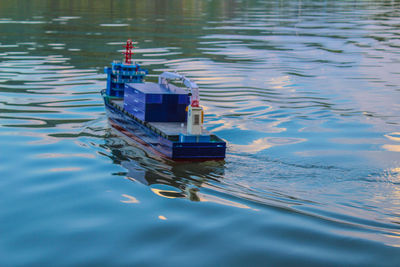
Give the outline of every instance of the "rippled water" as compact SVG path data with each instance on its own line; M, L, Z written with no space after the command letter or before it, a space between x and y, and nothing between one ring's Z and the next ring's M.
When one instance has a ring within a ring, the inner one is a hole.
M400 1L140 1L0 1L0 235L0 262L2 266L29 265L164 265L170 266L239 265L400 265ZM186 74L200 85L202 102L206 110L206 128L228 141L227 159L222 162L178 163L159 158L141 149L109 126L99 92L105 85L105 76L102 71L112 60L121 57L122 44L128 37L138 41L135 58L152 74L147 80L155 81L158 74L166 70L175 70Z

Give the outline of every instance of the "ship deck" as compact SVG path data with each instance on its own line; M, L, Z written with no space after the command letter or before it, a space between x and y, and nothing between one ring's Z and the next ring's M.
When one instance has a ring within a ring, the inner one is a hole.
M186 135L187 133L187 128L186 123L176 122L147 122L147 123L150 129L153 128L157 129L161 132L166 136L170 137L175 136L179 136L181 133ZM112 102L116 105L120 107L121 109L125 109L124 108L123 100L117 100L113 99ZM211 135L211 133L203 128L202 133L204 135Z

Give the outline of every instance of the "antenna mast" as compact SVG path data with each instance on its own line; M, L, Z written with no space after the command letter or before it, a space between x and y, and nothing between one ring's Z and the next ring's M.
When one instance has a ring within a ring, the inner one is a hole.
M132 64L132 56L134 53L132 51L133 48L137 48L133 46L133 43L131 39L128 39L126 45L122 46L126 48L125 52L122 53L125 55L125 64Z

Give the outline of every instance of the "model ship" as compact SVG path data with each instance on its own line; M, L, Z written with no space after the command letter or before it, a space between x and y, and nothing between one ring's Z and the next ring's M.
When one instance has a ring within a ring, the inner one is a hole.
M158 83L146 82L144 80L148 72L138 64L132 62L132 54L133 44L129 39L125 47L125 58L123 62L114 61L111 66L104 69L107 76L107 88L101 92L103 97L108 118L112 126L150 151L175 160L192 160L225 159L226 144L223 140L207 131L203 126L204 112L200 105L199 90L197 84L179 73L165 72L159 76ZM181 81L186 88L177 87L170 81Z

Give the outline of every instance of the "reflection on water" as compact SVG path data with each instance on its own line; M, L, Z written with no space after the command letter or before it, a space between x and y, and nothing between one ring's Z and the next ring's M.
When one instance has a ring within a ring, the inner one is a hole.
M383 265L399 265L400 207L400 139L399 70L400 3L388 0L370 1L198 1L51 1L4 1L0 3L0 190L2 194L0 228L5 233L0 241L0 264L5 266L24 265L48 265L50 259L68 265L167 265L181 265L189 262L195 265L243 265L249 262L277 265ZM135 145L108 125L99 91L104 87L105 79L102 69L121 54L123 41L130 37L138 43L134 58L150 71L148 81L155 81L162 71L178 71L194 79L200 85L207 129L228 141L227 159L223 162L174 162L160 158ZM70 251L69 257L64 257L64 251Z
M225 161L187 162L176 162L168 159L160 158L155 155L149 154L135 143L116 130L112 128L112 134L105 139L104 147L112 153L109 157L115 162L117 162L127 170L126 178L132 181L141 183L150 187L151 191L160 196L168 198L186 198L193 201L206 201L206 198L198 195L199 188L203 187L203 183L208 183L212 181L216 182L224 176ZM146 157L142 156L147 153Z
M111 151L112 154L111 158L114 162L117 161L127 170L126 178L134 182L139 182L150 187L151 191L158 196L171 199L176 198L184 198L191 201L210 202L239 208L252 209L244 204L213 195L199 192L202 187L213 189L213 183L218 182L224 176L225 162L221 161L189 162L176 162L159 158L156 159L163 162L165 164L159 164L156 169L154 165L150 163L137 155L139 154L146 153L133 142L124 140L124 135L113 129L112 130L116 137L108 136L105 140L104 147ZM120 202L127 203L140 203L135 197L129 195L123 194L124 199ZM151 157L156 155L148 155ZM129 146L126 145L128 141Z

